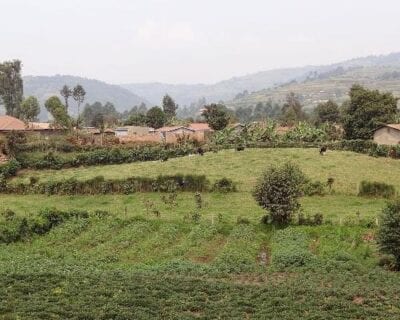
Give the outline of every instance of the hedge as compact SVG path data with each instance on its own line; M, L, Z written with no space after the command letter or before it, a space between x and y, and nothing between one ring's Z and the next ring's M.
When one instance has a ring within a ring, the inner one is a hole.
M132 177L124 179L114 179L106 180L102 175L89 180L81 181L74 178L58 181L49 181L40 183L37 179L31 178L30 184L7 184L0 192L4 193L23 194L69 195L84 195L107 194L130 194L138 192L161 192L184 191L203 192L205 191L230 192L237 190L231 180L224 178L218 181L211 187L208 179L203 175L175 175L173 176L159 176L155 178L143 177ZM224 187L218 188L214 187L221 184Z
M56 153L50 152L38 159L33 158L29 156L29 153L25 154L18 154L16 158L23 168L40 169L52 169L59 170L64 168L84 166L115 164L129 163L143 161L152 161L161 160L165 161L171 158L184 156L195 153L197 151L193 146L177 147L169 147L160 145L158 146L149 146L130 148L122 148L118 147L99 149L78 154L74 157L63 158Z

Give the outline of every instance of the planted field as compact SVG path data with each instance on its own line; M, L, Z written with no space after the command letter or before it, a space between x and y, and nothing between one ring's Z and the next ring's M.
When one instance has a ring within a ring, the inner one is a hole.
M82 196L0 195L0 234L5 243L0 243L0 319L265 319L400 319L399 288L399 275L380 266L380 254L375 243L376 219L387 200L357 196L359 183L363 180L391 183L399 191L400 185L399 161L382 158L375 158L348 152L333 152L321 157L316 149L249 149L241 153L229 150L198 156L170 159L166 162L151 162L102 166L54 171L24 171L11 183L28 182L31 176L39 177L39 181L57 180L75 177L82 180L102 175L106 178L124 178L128 176L151 176L181 174L205 174L212 182L225 176L237 183L239 191L230 193L208 192L201 193L201 209L193 192L178 192L174 201L168 200L169 193L144 193ZM310 216L321 212L325 224L316 226L291 226L285 229L278 229L259 223L264 212L252 198L251 191L257 178L268 165L282 163L287 160L295 161L312 181L326 182L329 177L335 178L332 188L325 196L308 196L301 199L303 213ZM43 208L53 208L73 213L62 219L56 211L42 212Z

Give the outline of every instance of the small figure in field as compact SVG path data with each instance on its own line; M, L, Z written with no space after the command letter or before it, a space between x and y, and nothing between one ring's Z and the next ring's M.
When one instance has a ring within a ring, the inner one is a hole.
M324 155L326 153L327 149L327 147L326 146L322 146L320 149L320 155Z
M205 155L204 154L204 151L200 146L197 150L197 153L201 156Z

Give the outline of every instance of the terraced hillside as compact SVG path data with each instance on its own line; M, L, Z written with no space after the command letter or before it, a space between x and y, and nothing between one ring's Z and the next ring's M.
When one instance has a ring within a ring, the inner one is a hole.
M396 96L400 96L400 67L394 66L360 66L345 68L339 67L335 70L324 73L316 74L310 74L309 78L304 81L298 82L294 81L278 86L254 92L237 99L227 102L227 105L234 108L253 106L260 102L264 103L270 100L279 103L283 103L287 94L293 92L299 97L305 107L309 109L313 108L319 103L330 99L335 101L340 104L347 99L349 90L353 84L357 83L365 86L368 88L391 92Z

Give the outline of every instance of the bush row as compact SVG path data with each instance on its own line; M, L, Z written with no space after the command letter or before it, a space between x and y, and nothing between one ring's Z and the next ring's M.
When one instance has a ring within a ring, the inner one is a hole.
M163 192L186 191L195 191L201 192L205 191L228 192L235 191L236 187L233 182L229 179L224 178L215 182L211 187L209 180L203 175L176 175L172 176L159 176L155 178L145 177L132 177L124 179L114 179L106 180L102 175L91 179L82 181L72 178L66 180L56 181L39 182L37 178L32 176L29 184L19 183L21 184L6 184L5 188L0 188L0 192L18 194L35 194L58 195L83 195L106 194L130 194L138 192Z
M106 148L94 150L78 154L74 157L66 158L60 156L56 153L50 152L38 159L29 156L29 153L23 154L19 154L16 158L23 168L42 169L53 169L58 170L63 168L85 166L129 163L143 161L150 161L161 160L165 161L170 158L179 157L191 154L197 151L193 146L173 147L158 145L156 146L149 146L130 148Z
M69 211L62 211L54 209L43 209L37 216L23 217L17 216L13 211L9 210L2 212L0 219L0 243L10 243L27 240L28 239L35 235L42 235L47 233L52 229L68 220L75 218L76 219L88 219L90 215L88 211L79 211L75 210ZM92 214L101 218L109 213L101 211L97 211Z

